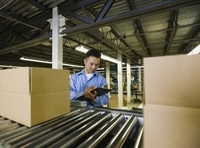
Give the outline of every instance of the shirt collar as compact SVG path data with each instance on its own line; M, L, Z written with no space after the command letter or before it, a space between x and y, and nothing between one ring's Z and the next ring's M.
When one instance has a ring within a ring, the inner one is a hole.
M85 74L84 69L82 69L79 73L78 71L78 75ZM96 72L95 70L94 75L97 75L97 71Z

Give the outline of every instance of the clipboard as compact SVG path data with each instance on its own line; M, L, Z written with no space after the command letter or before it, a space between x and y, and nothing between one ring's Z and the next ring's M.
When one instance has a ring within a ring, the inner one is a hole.
M95 88L95 89L91 91L92 94L95 90L97 92L97 96L100 96L105 94L113 90L106 88Z

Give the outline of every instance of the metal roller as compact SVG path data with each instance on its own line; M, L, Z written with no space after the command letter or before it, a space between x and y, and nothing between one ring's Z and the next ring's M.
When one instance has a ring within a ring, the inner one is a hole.
M88 111L84 112L76 116L70 117L72 116L67 116L63 118L60 120L56 120L56 121L52 123L47 125L40 128L38 128L30 132L20 136L21 137L17 137L11 140L6 142L6 145L10 146L11 145L15 145L13 146L18 147L23 146L23 145L43 136L52 131L53 131L58 128L61 127L66 124L71 122L72 121L76 119L79 119L80 120L83 115L87 115Z
M8 131L16 128L20 126L19 125L18 123L11 123L9 124L5 124L0 126L0 133Z
M5 136L0 139L1 141L0 140L1 145L3 145L10 140L11 142L14 139L20 137L18 136L22 137L21 136L29 133L29 134L34 131L37 131L37 129L39 133L40 128L41 128L49 130L48 129L51 124L56 124L62 121L64 117L68 117L70 118L71 116L75 116L80 110L76 111L74 111L66 115L53 119L44 123L42 123L31 128L28 128L27 126L27 130L24 130L20 132L18 132L12 135L10 135L7 137L5 137ZM86 109L85 115L87 112L91 112L87 110ZM23 126L22 124L21 126ZM25 125L24 127L26 127ZM1 138L1 134L0 136Z
M101 116L97 118L95 118L95 119L84 126L78 129L72 133L68 135L62 139L51 146L48 148L60 147L64 148L65 147L74 147L79 139L82 137L94 128L99 125L100 125L106 121L111 118L112 114L110 113L106 113Z
M141 126L140 130L139 128L139 133L137 137L136 141L133 147L134 148L139 148L141 141L143 133L143 129L144 131L143 126Z
M85 116L82 117L84 118L79 118L75 120L74 120L68 124L65 125L49 133L42 137L35 140L36 141L31 141L31 142L25 145L25 147L31 147L29 148L36 147L46 147L57 141L71 132L82 126L83 126L88 122L97 116L100 115L100 112L93 112L93 113L85 115Z
M1 120L0 122L0 126L3 125L11 123L11 121L9 120Z
M111 122L109 122L104 126L98 130L80 145L76 148L93 148L97 146L102 139L106 137L113 128L123 119L123 115L122 114L118 114L113 118L111 118L113 119L109 121Z
M3 138L4 139L7 137L15 136L16 135L22 132L22 131L26 131L28 128L25 126L19 127L18 125L18 128L12 130L11 128L7 133L5 130L5 133L0 134L0 142Z
M75 107L73 106L70 113L61 116L37 125L30 127L25 126L15 122L6 118L0 117L0 136L0 148L9 147L23 147L30 148L37 147L41 148L52 147L75 147L82 148L86 147L90 148L99 147L114 147L139 148L143 131L142 127L143 123L142 113L139 111L134 112L134 111L117 110L106 108L93 108Z
M106 147L107 148L121 148L123 145L130 132L134 125L136 125L137 121L137 118L135 116L131 116L127 121L118 132L112 139L108 144Z

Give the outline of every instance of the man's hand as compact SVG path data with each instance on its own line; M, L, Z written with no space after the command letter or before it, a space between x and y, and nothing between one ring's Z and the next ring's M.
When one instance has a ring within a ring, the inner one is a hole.
M92 101L96 98L97 92L95 91L94 90L92 94L91 91L96 88L92 86L90 87L88 87L85 91L83 95L84 95L84 97Z

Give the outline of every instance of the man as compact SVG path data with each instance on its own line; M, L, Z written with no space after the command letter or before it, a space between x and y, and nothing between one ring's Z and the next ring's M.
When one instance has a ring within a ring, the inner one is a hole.
M86 53L84 61L85 66L83 70L72 75L70 81L70 99L73 100L87 101L87 105L90 106L101 106L108 104L109 97L107 93L101 96L95 96L97 95L97 91L91 92L94 88L106 86L104 85L108 84L106 83L106 79L100 74L96 72L96 71L99 66L100 62L101 54L98 50L92 49Z

